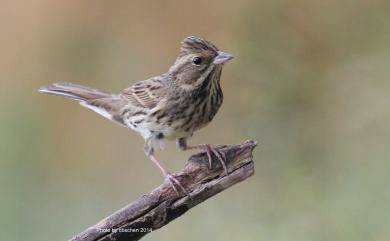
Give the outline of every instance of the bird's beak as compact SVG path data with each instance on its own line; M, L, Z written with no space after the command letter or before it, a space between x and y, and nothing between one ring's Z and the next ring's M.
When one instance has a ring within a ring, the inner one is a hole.
M214 59L213 64L218 65L218 64L222 64L232 59L234 57L230 54L225 52L219 51L218 50L218 54Z

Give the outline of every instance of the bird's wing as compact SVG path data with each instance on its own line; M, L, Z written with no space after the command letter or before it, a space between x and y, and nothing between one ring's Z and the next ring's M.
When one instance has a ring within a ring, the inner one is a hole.
M139 81L130 87L128 87L118 94L123 98L127 100L133 105L137 107L152 109L157 105L164 96L166 86L163 81L159 78L152 78L143 81Z

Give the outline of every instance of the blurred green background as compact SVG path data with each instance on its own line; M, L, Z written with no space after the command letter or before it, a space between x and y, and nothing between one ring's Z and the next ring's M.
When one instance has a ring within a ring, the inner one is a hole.
M182 38L191 35L204 37L236 57L224 67L222 82L225 98L224 105L212 123L194 136L191 143L238 143L247 139L257 140L259 145L255 152L256 172L254 176L200 205L169 225L146 236L143 240L184 240L188 241L211 240L271 241L390 240L390 125L390 2L385 0L299 1L284 0L242 1L123 1L51 1L47 0L21 1L2 0L0 6L0 241L30 240L34 241L65 240L160 184L162 180L159 170L143 155L143 141L137 134L112 123L72 101L37 93L37 87L59 81L70 81L108 91L118 91L134 82L165 72L174 61ZM157 153L169 170L178 171L184 166L184 160L191 154L181 152L170 142L165 150Z

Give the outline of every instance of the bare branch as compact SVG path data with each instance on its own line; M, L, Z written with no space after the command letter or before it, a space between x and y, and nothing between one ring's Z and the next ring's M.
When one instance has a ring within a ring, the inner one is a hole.
M72 238L70 241L117 241L124 240L129 241L138 240L148 233L162 227L183 214L191 208L222 191L239 182L251 176L254 172L254 164L252 158L252 152L256 145L255 141L246 141L238 145L221 146L216 149L226 154L226 162L229 172L229 176L224 176L224 171L218 160L213 160L213 166L210 170L207 156L204 152L192 155L183 170L174 175L189 193L180 196L174 191L167 180L161 185L150 193L144 195L137 200L100 221L100 222Z

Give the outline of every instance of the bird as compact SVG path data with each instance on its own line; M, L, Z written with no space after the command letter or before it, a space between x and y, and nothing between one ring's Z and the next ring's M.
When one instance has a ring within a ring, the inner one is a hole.
M221 74L224 64L233 58L231 54L221 51L211 42L199 37L191 36L185 38L181 43L180 51L174 63L165 73L145 80L139 81L117 93L110 93L84 86L67 82L61 82L39 88L39 92L66 97L77 101L83 106L122 126L133 130L140 134L145 141L144 150L147 157L159 168L163 175L170 183L175 191L179 193L178 187L185 192L184 188L178 180L162 166L155 154L155 149L163 147L164 141L175 141L180 150L200 149L206 152L210 168L212 164L212 155L215 155L228 175L228 171L225 163L226 157L214 147L209 144L188 145L187 140L192 136L194 132L204 127L211 122L221 106L223 101L223 94L220 83Z

